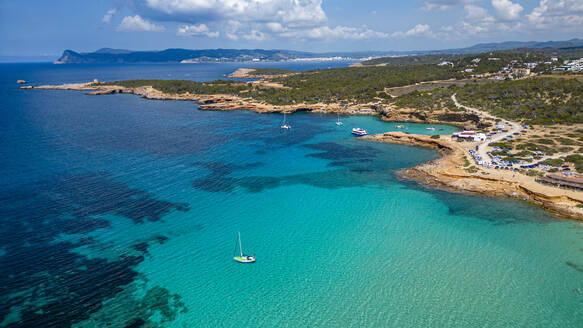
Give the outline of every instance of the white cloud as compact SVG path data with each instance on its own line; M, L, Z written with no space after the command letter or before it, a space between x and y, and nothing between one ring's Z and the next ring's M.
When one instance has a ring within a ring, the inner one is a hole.
M242 24L238 21L234 20L229 20L226 25L225 29L225 33L226 37L230 39L235 41L239 39L239 37L237 34L237 32L240 28Z
M524 8L520 4L511 2L510 0L493 0L491 2L497 17L502 20L507 21L511 21L516 20L520 18L520 14Z
M182 36L205 36L209 37L214 38L218 37L221 33L217 31L210 31L208 27L204 24L199 24L201 25L183 25L178 28L177 35Z
M112 17L117 11L114 7L113 9L108 10L104 16L103 15L102 22L108 23L110 22Z
M226 37L230 39L230 40L237 41L239 39L238 35L234 34L235 33L225 32Z
M164 19L188 22L198 22L225 21L235 19L240 21L255 22L261 22L274 21L293 26L315 26L327 22L327 17L322 8L322 0L135 0L139 7L143 7Z
M487 21L493 22L494 18L489 14L487 10L481 7L473 5L467 5L463 7L466 12L465 20L466 19L472 21L476 21L480 22Z
M417 24L416 26L409 30L404 34L407 36L411 36L425 34L429 32L431 30L430 29L429 25L425 24Z
M161 32L165 30L164 26L154 24L144 19L138 15L133 16L126 16L117 28L117 30L127 32L141 31L156 32Z
M265 24L268 30L272 31L273 32L284 32L285 29L284 28L281 23L275 22L269 22Z
M422 8L424 10L435 10L433 9L442 10L447 10L457 5L472 3L478 0L422 0L422 1L424 5Z
M546 29L562 27L568 29L580 29L583 24L583 1L579 0L541 0L538 7L534 8L530 14L526 15L528 21L535 29Z
M409 30L404 32L402 31L398 31L391 34L391 37L398 38L406 37L421 36L425 36L432 37L434 36L428 24L418 24Z
M520 22L511 23L510 21L504 20L500 20L493 16L489 11L482 7L470 4L464 6L465 15L459 23L445 27L441 27L439 32L435 33L435 36L446 39L474 38L478 35L482 35L486 34L493 35L497 35L496 33L512 31L519 31L522 27Z
M198 35L205 35L206 31L198 31L202 23L209 29L220 30L220 34L231 40L243 39L257 41L261 41L275 37L293 38L302 40L309 39L354 39L387 38L388 34L363 27L352 27L342 26L330 27L327 23L328 19L322 7L322 0L133 0L139 12L152 19L173 21L187 24L180 27L178 31L179 36L191 33ZM185 26L196 26L196 29L186 29Z
M358 40L379 38L380 39L389 37L390 36L386 33L375 31L365 27L354 27L338 26L331 28L328 26L321 26L302 30L293 30L278 34L285 37L304 39L320 40L343 39L347 39Z
M266 37L265 33L255 30L253 30L248 33L249 34L244 34L243 37L244 39L254 41L262 41L266 39Z

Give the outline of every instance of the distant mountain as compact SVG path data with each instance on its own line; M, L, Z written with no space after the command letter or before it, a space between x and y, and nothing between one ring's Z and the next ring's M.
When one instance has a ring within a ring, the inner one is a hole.
M98 50L93 53L106 54L125 54L130 53L133 51L122 49L103 48L102 48Z
M409 56L433 54L469 54L522 48L539 49L571 49L583 47L583 39L573 39L568 41L526 42L511 41L496 43L483 43L464 48L435 50L411 51L371 51L314 53L288 50L238 49L204 49L200 50L178 49L169 49L158 51L133 51L121 49L102 48L94 52L80 53L70 50L65 50L62 56L54 63L128 63L151 62L179 62L183 61L192 62L249 61L279 61L303 58L334 57L350 57L356 59L371 57L396 56Z
M218 49L190 50L186 49L168 49L160 51L133 51L118 49L103 48L97 51L88 53L79 53L72 50L65 50L60 58L54 63L127 63L150 62L180 62L184 60L213 62L220 61L284 60L310 57L314 54L295 51L283 50L270 50L254 49L256 50Z
M483 43L474 45L466 48L445 50L444 52L459 53L468 53L466 54L502 50L507 50L521 48L551 49L574 48L583 47L583 39L571 39L573 40L561 41L554 41L538 42L534 41L526 42L511 41L496 43Z

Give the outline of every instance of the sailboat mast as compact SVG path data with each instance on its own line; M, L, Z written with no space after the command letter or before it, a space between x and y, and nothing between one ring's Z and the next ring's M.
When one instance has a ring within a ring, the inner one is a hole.
M243 257L242 249L242 245L241 241L240 232L238 232L238 236L240 249L240 256Z

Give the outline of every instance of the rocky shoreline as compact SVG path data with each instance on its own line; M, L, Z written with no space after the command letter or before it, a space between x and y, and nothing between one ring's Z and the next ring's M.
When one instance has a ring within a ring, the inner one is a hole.
M441 158L410 168L399 171L399 176L404 179L411 179L427 185L445 187L453 191L461 191L485 194L495 196L506 196L525 200L541 206L562 216L583 220L583 208L576 206L583 203L583 192L555 188L535 182L533 177L525 176L519 173L490 170L486 169L479 173L471 173L461 165L466 161L467 146L462 143L451 141L450 136L440 136L439 140L423 135L416 135L399 132L390 132L382 134L366 136L362 138L373 141L429 147L437 150L443 154ZM23 86L22 89L43 89L88 91L89 95L127 94L135 94L147 99L164 100L185 100L198 102L200 110L247 110L260 113L291 113L301 111L320 113L339 113L351 115L380 115L382 120L396 122L407 122L456 125L461 127L470 128L478 124L479 120L470 119L466 122L453 120L440 120L433 117L427 117L415 112L411 109L394 110L382 108L376 104L353 104L348 106L339 104L301 104L281 106L269 104L238 96L217 94L213 95L200 95L188 93L168 94L148 86L132 88L121 86L90 83L34 86Z
M439 158L412 168L408 168L398 171L398 178L417 181L422 184L446 189L447 191L476 193L494 196L502 196L520 199L540 206L554 213L564 217L583 221L583 209L577 206L583 203L583 192L556 188L538 183L534 178L510 171L503 171L489 170L479 173L469 173L463 166L466 150L462 144L451 140L448 136L442 136L438 139L434 139L429 136L408 134L400 132L388 132L388 133L366 136L362 139L380 142L404 144L425 147L435 149L443 155Z
M348 106L343 106L339 104L326 104L322 103L310 104L278 105L273 105L251 99L233 95L221 94L204 95L187 93L173 94L165 93L150 86L146 86L133 88L114 85L107 85L92 83L78 83L76 84L30 86L21 87L21 89L67 90L88 91L88 95L129 94L134 94L147 99L162 100L188 100L198 102L200 110L220 110L224 111L235 110L247 110L260 113L286 113L301 112L328 113L339 113L353 115L377 115L379 114L374 104L356 104Z
M418 113L413 109L405 108L396 108L390 105L375 103L354 104L324 103L281 105L273 105L247 97L225 94L216 94L208 95L185 93L178 93L172 94L163 92L150 86L143 86L134 88L115 85L108 85L92 82L84 83L66 84L60 85L22 86L21 89L43 89L88 91L88 95L129 94L134 94L147 99L162 100L186 100L198 102L200 110L219 110L223 111L236 110L247 110L260 113L284 113L305 112L354 115L379 115L381 120L394 122L440 124L447 124L469 129L476 127L479 121L464 114L435 111L428 116ZM271 82L264 80L252 82L268 86L273 86Z

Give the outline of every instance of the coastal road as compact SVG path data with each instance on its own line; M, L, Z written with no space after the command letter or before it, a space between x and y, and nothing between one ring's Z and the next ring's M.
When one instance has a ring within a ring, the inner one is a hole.
M487 148L489 143L496 142L503 140L505 137L510 136L517 132L519 132L522 128L519 123L514 122L497 117L489 113L476 108L471 107L460 104L456 98L455 92L451 97L456 107L464 109L475 114L479 116L488 118L494 120L500 120L500 124L501 123L510 127L507 132L503 132L495 135L478 146L478 154L485 160L489 160L489 156L487 154Z
M478 146L478 154L484 159L488 160L487 149L489 143L501 141L506 137L512 135L516 132L519 132L523 127L518 123L512 122L495 116L491 114L475 108L463 105L458 102L456 98L454 93L451 98L454 103L456 107L461 108L474 113L474 114L485 117L495 120L500 119L503 124L510 126L509 131L504 133L498 134L494 136L490 139L484 142ZM545 156L533 162L536 163L549 159L554 159L566 156L571 153L562 153L549 156Z

